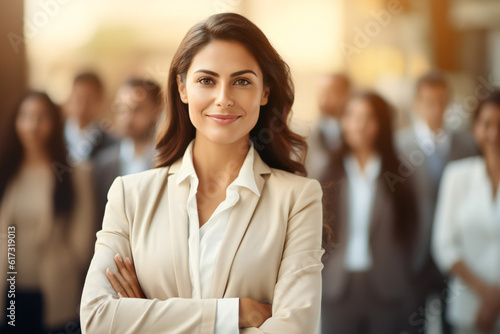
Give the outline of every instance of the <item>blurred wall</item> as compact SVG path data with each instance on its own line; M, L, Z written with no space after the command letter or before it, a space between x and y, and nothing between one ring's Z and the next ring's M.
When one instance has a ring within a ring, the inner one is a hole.
M25 44L23 36L23 16L24 2L17 0L3 0L0 5L0 102L0 130L5 122L6 115L12 111L21 94L26 88L26 67Z

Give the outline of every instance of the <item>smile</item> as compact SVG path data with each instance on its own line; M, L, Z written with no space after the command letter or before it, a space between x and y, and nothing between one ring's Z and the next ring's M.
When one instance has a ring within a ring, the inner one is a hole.
M240 118L241 116L229 114L213 114L207 116L214 121L219 124L225 125L230 124L234 122Z

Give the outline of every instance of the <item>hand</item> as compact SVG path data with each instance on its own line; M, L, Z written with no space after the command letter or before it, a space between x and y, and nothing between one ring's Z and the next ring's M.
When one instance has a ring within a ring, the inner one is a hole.
M120 298L146 298L139 284L133 264L131 259L127 257L124 262L122 258L119 254L116 254L114 258L116 264L118 268L118 272L114 273L108 268L106 271L106 275L111 284L113 288Z
M489 332L493 330L497 320L500 314L500 288L493 286L484 286L481 294L482 300L478 313L476 317L476 327L480 330L485 332Z
M260 327L268 318L272 316L272 305L260 303L251 298L240 298L239 303L239 328L256 327Z

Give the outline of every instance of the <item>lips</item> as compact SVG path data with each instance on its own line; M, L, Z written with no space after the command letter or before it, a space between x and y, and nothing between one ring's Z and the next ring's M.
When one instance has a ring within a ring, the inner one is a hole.
M234 122L240 118L242 116L230 114L212 114L207 116L214 121L219 124L225 125L230 124Z

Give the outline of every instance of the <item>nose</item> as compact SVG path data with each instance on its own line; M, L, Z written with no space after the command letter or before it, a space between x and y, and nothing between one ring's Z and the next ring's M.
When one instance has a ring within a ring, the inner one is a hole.
M216 106L222 108L228 108L234 105L234 101L233 101L231 96L230 91L225 85L221 85L219 92L215 101Z

